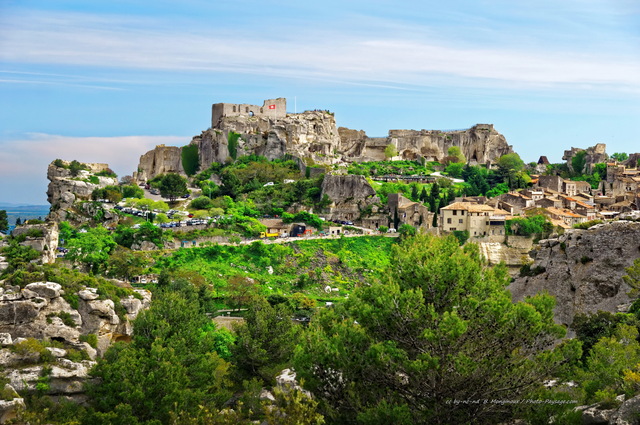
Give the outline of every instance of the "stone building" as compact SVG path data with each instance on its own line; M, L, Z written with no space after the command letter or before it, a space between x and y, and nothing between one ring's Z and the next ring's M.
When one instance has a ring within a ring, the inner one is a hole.
M468 231L470 236L483 236L504 235L505 229L504 227L508 212L496 209L487 205L475 204L463 202L456 202L440 209L440 227L444 232L461 231Z
M397 210L399 225L408 224L416 228L423 228L427 229L431 227L433 219L433 213L431 213L427 207L420 203L412 201L398 193L395 194L388 194L388 206L391 218L395 216Z
M216 103L212 105L212 112L211 127L215 128L223 117L238 117L242 116L249 117L256 116L277 119L286 117L286 98L278 98L276 99L268 99L264 101L262 106L246 104Z

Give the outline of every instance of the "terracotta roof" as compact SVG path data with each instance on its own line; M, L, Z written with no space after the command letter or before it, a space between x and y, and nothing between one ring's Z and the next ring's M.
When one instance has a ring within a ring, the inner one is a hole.
M583 202L579 201L576 201L576 206L580 206L584 208L591 209L595 209L595 207L587 204Z
M553 207L548 207L547 210L548 211L553 214L560 216L564 216L578 218L584 217L584 216L574 213L568 210L564 210Z

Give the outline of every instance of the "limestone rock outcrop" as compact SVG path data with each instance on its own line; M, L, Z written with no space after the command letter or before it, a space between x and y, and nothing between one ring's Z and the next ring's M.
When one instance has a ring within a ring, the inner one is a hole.
M504 136L495 130L493 124L478 124L468 129L451 131L429 130L390 130L387 138L363 139L362 158L358 161L380 161L385 160L385 148L391 144L397 149L399 159L416 160L422 158L428 161L441 161L446 157L449 147L458 146L470 164L476 164L495 163L500 156L513 152L511 147L507 142ZM353 141L353 134L348 133Z
M51 209L48 218L58 222L69 219L74 217L75 215L72 209L76 201L85 200L90 200L92 192L96 189L118 184L117 178L112 177L96 176L95 174L109 169L108 164L98 163L83 163L89 170L80 170L77 176L73 176L71 172L68 168L56 166L55 161L48 165L47 177L50 182L47 191L47 200L51 205ZM61 161L67 167L69 162Z
M580 172L587 173L591 173L594 165L598 163L606 163L608 158L606 151L606 144L599 143L594 146L585 149L572 147L570 150L565 150L562 160L565 160L570 170L573 170L572 159L580 152L585 151L585 164L584 169Z
M570 229L557 238L539 241L539 248L531 253L535 260L530 269L538 273L534 276L518 277L509 287L514 300L521 300L530 295L545 291L556 297L555 320L560 323L570 325L577 313L594 313L600 310L612 312L626 311L631 300L627 294L631 288L622 278L626 273L625 269L632 265L635 259L640 258L640 223L636 222L618 221L595 226L588 230Z
M132 334L132 322L142 310L150 307L151 293L145 290L136 290L140 299L130 296L119 301L127 313L122 318L117 314L114 302L109 299L99 299L96 288L89 288L79 291L77 295L78 303L77 309L73 308L63 296L64 292L60 284L53 282L36 282L27 285L22 290L18 287L6 287L0 289L0 333L8 334L12 339L21 338L52 339L59 340L71 345L86 348L86 343L80 342L80 336L92 334L97 336L98 343L97 347L98 355L102 354L113 341L124 339L129 339Z
M171 173L184 174L184 169L182 163L182 148L171 146L159 145L152 150L142 155L139 162L138 171L134 173L134 179L140 181L144 181L152 179L158 175L162 174Z
M58 226L56 222L52 221L47 221L46 223L40 224L28 224L17 227L12 231L12 236L20 239L25 238L19 245L26 246L30 246L42 254L41 261L44 263L51 263L55 262L57 251L59 235Z
M380 200L375 191L367 181L364 176L356 175L338 175L328 174L324 177L321 189L321 197L327 196L331 201L330 210L329 214L325 214L329 220L355 220L359 218L362 211L366 209L369 205L379 204Z
M194 137L190 143L198 146L200 168L204 169L214 162L223 163L233 157L252 154L264 156L271 160L288 156L298 159L304 166L325 166L355 162L385 160L385 148L390 144L396 147L399 158L408 159L442 160L451 146L458 146L471 164L495 162L499 157L513 151L504 136L497 132L491 124L478 124L467 130L446 131L432 130L391 130L387 137L369 138L364 132L336 126L335 117L330 111L316 110L292 114L285 114L286 104L285 99L275 99L273 105L274 111L264 110L269 106L218 104L214 105L214 115L211 128ZM181 161L181 148L161 145L141 156L139 167L133 178L140 182L150 179L161 173L172 172L184 174Z

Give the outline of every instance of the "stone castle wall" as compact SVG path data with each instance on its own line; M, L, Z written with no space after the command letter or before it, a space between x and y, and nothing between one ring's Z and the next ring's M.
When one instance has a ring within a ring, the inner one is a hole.
M242 116L251 117L251 116L272 118L277 119L286 117L286 98L278 98L276 99L268 99L264 101L262 106L246 104L216 103L212 105L212 114L211 127L216 128L223 117L237 117Z

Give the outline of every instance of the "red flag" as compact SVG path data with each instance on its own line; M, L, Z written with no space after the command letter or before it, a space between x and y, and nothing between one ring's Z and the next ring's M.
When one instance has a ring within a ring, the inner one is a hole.
M267 107L270 109L276 109L276 105L274 104L270 105Z

